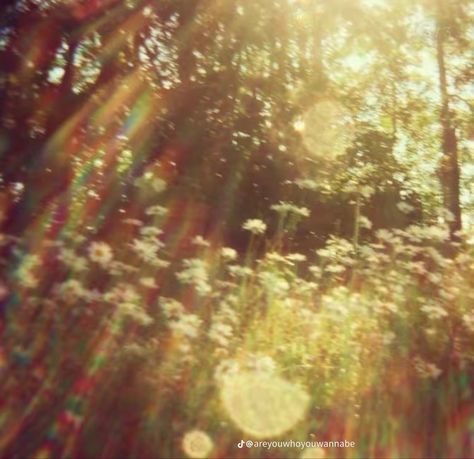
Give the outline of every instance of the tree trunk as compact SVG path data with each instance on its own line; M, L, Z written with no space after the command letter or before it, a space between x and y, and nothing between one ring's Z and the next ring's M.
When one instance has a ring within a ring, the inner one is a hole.
M443 16L442 0L439 0L437 6L436 54L439 76L439 86L441 98L440 122L442 130L442 151L443 155L439 170L442 188L444 204L445 209L451 213L453 218L449 222L450 238L455 241L459 238L457 232L462 228L460 200L460 170L458 158L458 153L456 132L453 122L453 116L450 107L450 97L448 93L445 53L446 29Z

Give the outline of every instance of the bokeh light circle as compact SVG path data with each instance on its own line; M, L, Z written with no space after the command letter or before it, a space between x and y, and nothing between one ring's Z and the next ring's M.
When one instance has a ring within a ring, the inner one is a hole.
M244 371L224 379L221 389L221 398L226 412L238 428L247 434L255 438L269 438L279 436L289 430L304 418L309 402L309 396L302 388L274 374L255 371Z
M294 125L296 130L300 132L302 136L303 144L311 155L320 158L335 158L343 154L352 141L354 134L354 130L352 120L348 109L341 103L335 100L329 99L323 99L315 104L309 109L304 114Z

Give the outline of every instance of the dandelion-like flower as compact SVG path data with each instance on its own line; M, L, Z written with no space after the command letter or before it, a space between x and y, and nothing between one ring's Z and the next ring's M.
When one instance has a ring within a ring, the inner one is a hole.
M249 219L243 224L242 228L254 234L259 235L257 234L262 234L266 231L267 227L267 226L262 220L258 219Z
M221 390L221 399L226 412L239 429L249 435L259 438L269 438L278 436L288 431L304 417L309 403L309 396L302 388L269 372L253 371L243 371L223 379Z
M107 243L103 242L94 242L90 244L88 252L89 253L89 257L92 261L104 266L108 265L112 261L113 255L112 249Z
M196 459L208 457L213 448L213 442L207 433L199 430L193 430L188 432L183 436L182 443L182 448L186 455L191 458L196 458Z
M223 247L221 250L221 254L222 258L228 261L231 261L236 259L237 257L237 252L233 248L227 247Z

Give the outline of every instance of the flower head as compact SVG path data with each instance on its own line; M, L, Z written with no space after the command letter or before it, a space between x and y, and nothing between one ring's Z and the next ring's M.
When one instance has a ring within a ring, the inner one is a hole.
M243 224L242 228L254 234L262 234L266 231L267 227L267 226L262 220L258 219L249 219Z
M227 247L223 247L221 250L221 255L225 260L230 261L235 260L237 257L237 252L233 248Z
M103 242L92 242L89 247L88 254L89 252L89 257L92 261L104 266L108 265L112 261L113 255L112 249L107 243Z

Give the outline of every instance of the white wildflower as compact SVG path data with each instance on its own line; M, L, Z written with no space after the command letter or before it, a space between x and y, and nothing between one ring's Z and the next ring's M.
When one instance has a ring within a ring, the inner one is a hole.
M230 261L235 260L237 257L237 252L233 248L227 247L223 247L221 250L221 255L225 260Z
M284 215L291 213L301 217L309 217L310 213L309 209L305 207L298 207L291 203L280 201L280 203L271 206L271 209L275 211Z
M219 322L213 322L208 333L209 339L214 342L219 346L226 347L233 335L233 330L231 326L227 324Z
M162 297L159 300L159 305L163 311L164 315L169 319L178 317L184 313L185 311L184 307L182 303L172 298Z
M89 252L89 258L94 262L99 264L103 266L107 266L111 262L113 257L113 253L111 247L107 243L103 242L92 242L89 247L88 254Z
M306 261L306 256L300 253L291 253L286 256L286 259L293 262L302 262Z
M309 179L298 179L293 182L301 189L313 190L313 191L318 189L318 184L315 180Z
M157 256L157 251L163 247L164 245L160 240L156 239L146 238L148 239L134 239L131 245L132 250L138 255L140 259L148 263L153 263Z
M184 284L189 284L194 286L199 294L204 296L211 292L211 288L208 282L208 266L206 262L199 259L195 258L193 259L188 259L184 260L184 264L185 268L180 272L176 275L179 281Z
M243 224L242 228L254 234L259 235L257 234L262 234L266 231L267 227L267 226L262 220L258 219L249 219Z
M251 269L247 267L243 267L238 265L228 266L229 273L230 271L231 276L236 277L247 277L252 275L253 273L252 269Z
M183 336L190 339L196 338L198 336L202 321L197 315L193 314L185 314L180 316L177 320L171 321L169 325L173 332L178 335Z
M146 226L141 228L140 229L140 235L146 238L150 237L151 238L155 238L161 235L163 232L162 230L153 226Z
M278 295L283 295L287 293L290 287L288 281L279 275L273 272L267 271L263 271L258 274L258 277L262 286L271 294Z

